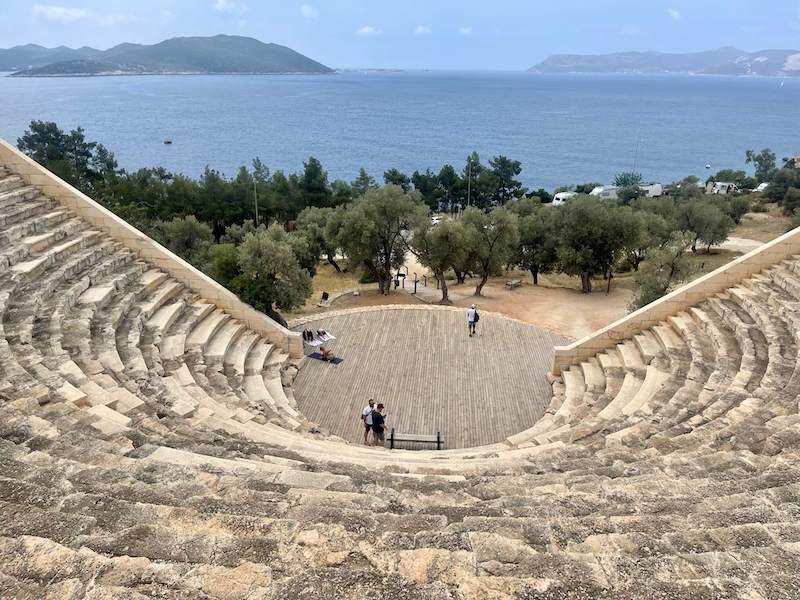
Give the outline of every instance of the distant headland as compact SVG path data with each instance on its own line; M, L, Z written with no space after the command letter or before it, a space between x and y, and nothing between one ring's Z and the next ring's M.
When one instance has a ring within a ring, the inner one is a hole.
M31 44L0 50L0 71L13 71L13 77L51 77L121 75L186 74L276 74L299 73L332 73L332 69L287 47L242 36L217 35L210 37L176 37L151 45L123 43L104 51L88 47L73 49L64 46L49 48Z
M530 68L528 71L542 73L676 73L753 76L800 77L800 50L764 50L756 52L747 52L731 47L724 47L714 50L690 53L676 54L657 52L625 52L597 55L560 54L552 55L542 62Z

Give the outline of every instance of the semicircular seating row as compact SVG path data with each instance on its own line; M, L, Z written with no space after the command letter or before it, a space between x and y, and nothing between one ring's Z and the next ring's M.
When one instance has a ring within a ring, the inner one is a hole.
M800 597L800 446L798 324L800 320L800 261L787 261L569 370L556 382L550 410L535 426L493 446L440 452L388 452L354 447L320 435L296 408L280 372L292 362L258 335L46 197L8 169L0 170L0 597L37 598L362 598L374 593L376 572L385 598L741 598L765 600Z

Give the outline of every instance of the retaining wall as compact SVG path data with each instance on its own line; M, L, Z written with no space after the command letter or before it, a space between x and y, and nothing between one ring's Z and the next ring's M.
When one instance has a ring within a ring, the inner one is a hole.
M184 285L247 325L251 329L260 333L280 349L294 357L303 357L301 334L289 330L242 301L233 293L114 214L110 211L50 172L0 138L0 164L8 167L42 192L90 223L96 229L109 235L124 246L136 252L140 257L156 266Z

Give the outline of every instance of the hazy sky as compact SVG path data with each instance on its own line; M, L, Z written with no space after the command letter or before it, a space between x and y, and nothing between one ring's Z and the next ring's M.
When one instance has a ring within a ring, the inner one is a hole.
M458 69L519 69L529 67L552 53L596 53L627 50L691 51L733 45L746 50L773 48L800 48L800 0L323 0L65 0L54 3L19 0L0 0L0 48L27 43L107 48L123 41L149 43L180 35L240 34L284 44L333 67L453 68Z

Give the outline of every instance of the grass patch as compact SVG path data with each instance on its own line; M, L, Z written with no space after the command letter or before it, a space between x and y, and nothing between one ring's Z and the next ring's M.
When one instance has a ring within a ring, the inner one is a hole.
M709 273L739 257L743 253L718 249L716 250L712 249L711 255L702 251L689 257L693 270L693 275L689 280L695 279L705 274Z
M767 212L761 213L749 213L743 217L742 222L735 228L731 234L732 237L737 237L751 239L764 242L770 241L783 234L791 228L791 218L784 216L781 207L773 203L765 205Z

